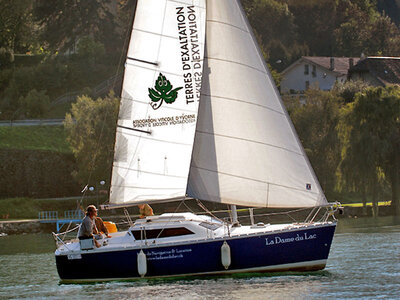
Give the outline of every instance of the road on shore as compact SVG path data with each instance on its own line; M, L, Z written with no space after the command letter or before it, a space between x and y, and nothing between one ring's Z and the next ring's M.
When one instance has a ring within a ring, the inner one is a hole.
M19 126L59 126L63 125L63 123L64 119L43 119L39 120L8 120L0 121L0 126L6 127Z

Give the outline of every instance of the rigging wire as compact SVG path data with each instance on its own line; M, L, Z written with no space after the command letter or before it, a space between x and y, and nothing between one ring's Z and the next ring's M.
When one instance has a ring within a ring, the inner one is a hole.
M201 208L207 213L214 218L222 222L225 222L219 218L212 213L212 212L207 209L207 208L200 200L196 199L196 201L199 207Z
M80 206L83 204L83 200L86 194L88 186L91 180L93 173L95 164L98 157L99 151L99 146L100 146L107 118L108 118L110 113L106 110L102 124L97 142L96 143L96 150L89 164L89 168L90 172L87 180L87 184L84 189L80 202ZM114 90L117 82L118 75L120 72L123 57L127 55L125 52L121 52L117 66L117 69L114 76L114 81L112 85L112 90ZM123 49L126 49L126 52L128 51L127 47L128 39L130 36L131 29L128 28L125 34L123 46ZM132 13L130 18L131 20L130 24L132 25L135 13L135 9L133 8ZM107 167L107 171L110 171L111 166ZM137 2L134 6L136 7ZM106 200L104 203L108 202Z
M127 57L129 49L129 42L133 28L133 24L135 16L137 5L138 0L133 0L133 7L129 22L130 26L126 31L124 41L123 49L125 49L125 51L121 52L117 69L117 74L119 74L122 64L123 58ZM121 105L122 97L122 90L123 86L124 76L122 76L121 85L120 101L120 105ZM112 169L113 164L112 164L108 166L107 171L109 172L113 172L109 169ZM115 152L115 146L116 138L115 136L113 148ZM118 124L118 118L117 116L115 125L117 126ZM133 161L134 156L132 156L132 161L128 164L131 165ZM108 198L102 203L104 204L108 202ZM115 77L114 86L115 88L116 83L116 79ZM110 179L111 180L112 179L111 174ZM111 187L111 181L110 183L110 189Z
M174 212L161 230L159 234L157 236L153 243L155 243L155 240L158 239L166 227L170 222L181 206L185 201L186 200L182 200L178 206L175 210Z

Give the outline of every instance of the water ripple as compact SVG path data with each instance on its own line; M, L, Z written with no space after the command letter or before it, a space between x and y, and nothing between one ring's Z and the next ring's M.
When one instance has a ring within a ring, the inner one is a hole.
M46 235L7 236L0 239L0 299L80 299L84 298L103 299L227 299L379 299L400 299L400 226L386 226L380 231L378 227L364 232L336 233L326 271L309 273L249 274L227 277L196 278L173 280L141 280L129 282L113 282L81 285L75 284L65 285L59 283L59 279L56 271L52 245ZM38 245L29 253L29 244Z

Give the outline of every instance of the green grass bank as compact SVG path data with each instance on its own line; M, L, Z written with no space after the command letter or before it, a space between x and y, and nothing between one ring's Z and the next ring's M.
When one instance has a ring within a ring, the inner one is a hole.
M0 149L36 150L50 151L62 153L72 153L72 152L66 140L66 135L63 126L23 126L13 127L5 126L0 128Z
M34 198L65 197L78 195L81 188L71 174L76 168L76 162L71 150L66 140L66 135L63 126L23 126L13 127L5 126L0 128L0 198ZM16 218L23 218L23 215L17 215Z
M20 197L22 198L8 198L0 199L0 220L4 221L7 220L30 219L37 219L40 211L58 211L59 218L62 218L64 215L64 211L71 210L75 210L80 200L79 197L74 197L62 199L38 199L26 198ZM82 202L82 207L84 208L90 204L96 204L96 199L90 198L85 198Z

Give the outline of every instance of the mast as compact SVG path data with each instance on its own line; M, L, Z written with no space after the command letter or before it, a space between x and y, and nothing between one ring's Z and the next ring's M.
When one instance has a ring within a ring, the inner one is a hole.
M240 226L238 219L237 210L236 205L230 205L231 210L232 224L235 227Z

